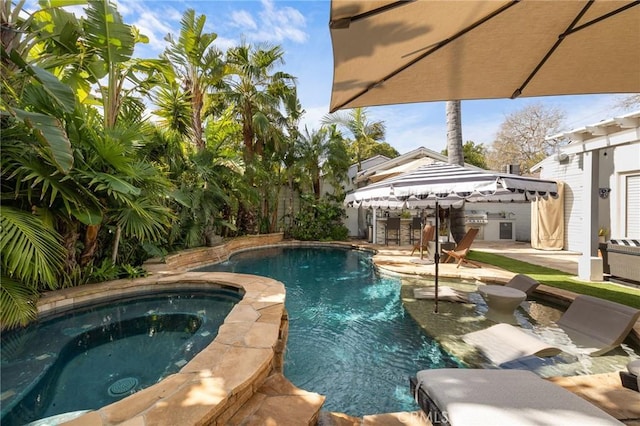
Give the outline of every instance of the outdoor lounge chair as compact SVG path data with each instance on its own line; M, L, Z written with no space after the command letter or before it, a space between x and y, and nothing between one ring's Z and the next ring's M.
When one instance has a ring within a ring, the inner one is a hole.
M448 286L440 286L438 290L438 300L457 302L468 303L469 301L469 296L467 292L461 291ZM427 286L425 287L418 287L413 290L415 300L416 299L435 299L435 286Z
M470 247L474 240L479 230L478 228L470 228L465 235L453 250L442 250L448 256L444 259L443 263L447 263L452 260L457 260L457 268L463 263L472 265L479 268L481 267L480 265L467 259L466 257L469 251Z
M430 224L426 224L422 231L422 241L423 242L418 241L414 246L410 256L412 256L417 249L422 249L429 253L429 243L433 242L435 237L435 227Z
M640 310L614 302L579 294L556 324L561 327L578 347L584 348L592 356L598 356L606 353L617 347L627 336L640 316Z
M591 356L598 356L606 353L617 347L626 337L640 316L640 310L617 303L579 294L558 321L557 325L562 328L581 353L585 353ZM524 331L520 328L507 324L497 324L489 328L464 335L463 340L479 349L487 358L498 365L531 355L543 357L558 355L562 349L547 344L538 337Z
M419 371L415 378L410 378L410 389L419 405L433 425L448 425L455 426L508 425L512 426L523 425L532 426L555 425L623 425L617 419L573 393L526 370L464 369L433 369Z
M520 328L506 323L500 323L479 331L469 333L463 336L464 342L475 347L497 366L518 359L530 356L547 357L554 356L559 354L563 351L555 346L548 344L533 334L524 331Z
M504 286L507 287L514 288L522 291L529 296L533 293L540 283L536 280L524 274L517 274Z

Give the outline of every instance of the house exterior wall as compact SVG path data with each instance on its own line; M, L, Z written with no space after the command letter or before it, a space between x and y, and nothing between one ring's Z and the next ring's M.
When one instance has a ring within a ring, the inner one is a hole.
M505 213L507 217L511 217L514 219L515 233L515 237L516 241L527 242L531 242L531 210L530 203L465 203L465 211L474 210L484 211L491 214ZM487 239L485 234L485 240Z
M366 209L362 209L359 213L359 209L348 207L345 208L347 217L344 221L345 226L348 228L350 237L355 238L355 237L360 238L366 237L366 223L364 223L362 227L359 227L358 220L359 215L362 217L361 221L365 222L366 214ZM389 158L379 155L363 161L362 164L362 169L365 170L383 163L389 161ZM357 188L357 187L353 182L358 172L357 165L356 163L349 168L348 175L348 181L345 185L345 191L348 192Z
M578 139L560 150L567 159L560 161L558 155L549 156L539 164L541 178L551 179L565 182L565 249L580 252L587 246L591 223L585 223L585 209L589 208L591 194L585 188L585 174L590 173L597 177L597 205L595 219L598 227L607 229L607 238L640 238L634 227L628 225L640 220L640 210L631 207L635 199L640 199L640 192L628 193L627 183L629 177L640 176L640 128L638 124L630 125L621 120L624 126L614 127L617 123L609 122L602 122L584 129L578 129L569 135ZM595 170L585 170L584 156L592 152Z
M564 203L565 212L564 219L565 232L563 245L566 250L573 251L581 251L583 241L583 237L585 233L583 229L584 224L581 211L584 200L582 177L582 165L581 156L573 154L565 161L558 161L556 156L547 157L541 164L541 170L540 177L544 179L550 179L565 182Z

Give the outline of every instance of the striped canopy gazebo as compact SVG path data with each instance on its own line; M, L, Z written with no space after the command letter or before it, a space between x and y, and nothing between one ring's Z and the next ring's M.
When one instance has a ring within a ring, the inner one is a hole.
M461 207L465 201L478 202L527 202L540 197L557 196L557 183L553 181L473 169L446 163L436 162L356 190L345 197L345 205L356 207L418 208L435 207L436 202L441 206Z
M542 197L557 196L557 183L553 181L473 169L446 163L437 162L358 189L347 195L344 202L345 206L373 208L374 212L379 208L407 208L411 209L424 208L433 208L437 210L438 206L460 208L466 201L475 202L527 202ZM437 310L439 246L436 238L435 259L435 305ZM374 243L376 234L376 220L373 224ZM438 230L438 214L435 218L435 226Z

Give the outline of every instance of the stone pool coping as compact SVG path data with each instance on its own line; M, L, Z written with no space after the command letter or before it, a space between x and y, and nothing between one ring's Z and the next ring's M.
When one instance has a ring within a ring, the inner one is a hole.
M42 298L39 308L43 313L69 308L97 298L174 289L182 286L212 288L223 286L236 288L244 292L242 299L236 304L226 318L213 342L200 352L177 373L173 374L156 384L112 404L90 412L64 424L67 425L103 425L118 424L143 425L206 424L223 425L252 396L269 375L282 370L283 353L286 343L288 320L284 305L285 297L285 287L281 282L268 278L251 275L216 272L185 272L174 274L166 274L133 280L120 280L75 288L53 293Z
M222 257L205 259L213 253L228 256L244 249L270 245L282 241L282 234L270 234L262 236L243 237L218 246L191 250L168 256L164 263L156 260L151 263L156 269L151 276L134 280L125 279L65 289L45 294L38 302L39 315L61 312L90 302L108 298L177 288L181 286L210 288L229 287L236 288L244 295L227 316L214 341L198 354L177 373L173 374L156 384L114 403L83 415L63 424L96 426L119 424L140 426L149 425L224 425L256 392L271 374L281 372L288 331L288 318L284 303L286 292L283 283L269 278L252 275L221 272L183 272L188 269L222 260Z
M351 243L284 241L282 233L240 237L215 246L192 249L169 255L162 259L152 259L145 263L145 269L152 274L146 278L118 280L65 289L45 294L38 302L39 315L57 313L92 302L140 293L166 290L187 285L214 288L225 286L239 289L244 295L228 315L213 342L198 354L177 373L169 376L157 384L112 404L87 413L63 424L97 426L116 424L136 425L225 425L258 390L268 377L275 373L281 373L288 331L288 316L284 305L286 292L283 283L269 278L251 275L221 272L187 272L202 266L227 260L231 255L256 248L313 246L336 247L374 251Z

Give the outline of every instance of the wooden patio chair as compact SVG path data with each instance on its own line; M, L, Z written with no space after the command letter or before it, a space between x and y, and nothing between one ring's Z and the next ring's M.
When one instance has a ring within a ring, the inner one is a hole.
M421 248L429 254L429 242L434 241L435 235L435 227L430 224L426 224L422 230L422 248L419 240L414 244L413 249L411 253L411 257L415 251Z
M462 263L468 264L480 268L480 265L467 259L466 257L469 251L470 247L474 240L479 230L478 228L470 228L465 235L453 250L442 250L447 256L443 262L443 263L447 263L453 260L457 260L457 268L459 268Z

